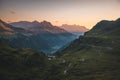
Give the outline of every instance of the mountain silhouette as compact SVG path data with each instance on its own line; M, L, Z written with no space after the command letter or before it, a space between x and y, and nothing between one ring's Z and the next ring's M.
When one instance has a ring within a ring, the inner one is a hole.
M85 34L83 33L89 30L86 28L86 27L73 24L75 25L73 25L64 24L61 26L59 27L62 28L69 32L74 34L77 35L78 38L79 36Z
M4 43L6 43L12 45L13 47L20 48L30 48L47 53L53 53L63 46L68 44L75 39L75 35L72 34L63 29L60 28L56 26L54 26L49 22L45 21L41 22L35 21L32 22L22 21L9 24L8 24L3 21L1 22L4 23L5 27L6 27L10 30L14 32L15 33L10 35L6 34L3 36L1 36L2 39ZM1 34L3 33L1 30ZM0 27L2 27L1 25Z

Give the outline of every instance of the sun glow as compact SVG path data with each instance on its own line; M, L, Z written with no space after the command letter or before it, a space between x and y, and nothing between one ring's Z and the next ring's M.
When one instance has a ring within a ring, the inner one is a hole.
M78 25L85 26L90 29L91 28L98 22L101 20L114 20L120 17L120 3L115 0L101 0L101 2L97 0L91 0L91 3L90 0L84 0L86 1L80 0L59 0L61 1L55 0L35 0L37 1L28 0L24 1L20 0L3 0L5 1L0 1L0 8L1 12L0 14L0 18L7 22L25 21L32 21L36 20L42 22L40 21L46 20L50 22L54 25L61 26L59 25L66 24L76 24Z

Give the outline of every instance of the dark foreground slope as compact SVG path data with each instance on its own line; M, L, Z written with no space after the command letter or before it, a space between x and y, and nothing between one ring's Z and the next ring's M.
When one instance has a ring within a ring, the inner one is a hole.
M61 56L59 60L59 63L62 64L65 76L66 76L67 80L119 80L120 78L119 74L120 74L120 38L120 19L119 19L115 21L102 21L98 23L89 31L82 37L81 37L73 42L73 43L62 52L61 53L60 52Z
M46 56L45 55L45 54L38 52L35 51L31 49L15 49L7 45L3 44L0 41L0 80L64 80L64 76L61 72L61 66L60 66L56 63L53 61L48 61Z
M18 50L11 47L7 45L0 43L0 80L30 80L39 78L43 77L41 76L44 75L43 71L45 70L47 65L48 65L47 59L43 53L39 53L31 49L20 49ZM39 71L39 75L38 73Z

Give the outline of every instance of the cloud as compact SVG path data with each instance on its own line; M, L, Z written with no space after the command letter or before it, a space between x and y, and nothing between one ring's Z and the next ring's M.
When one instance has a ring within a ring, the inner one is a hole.
M10 11L11 14L16 14L16 12L14 11Z

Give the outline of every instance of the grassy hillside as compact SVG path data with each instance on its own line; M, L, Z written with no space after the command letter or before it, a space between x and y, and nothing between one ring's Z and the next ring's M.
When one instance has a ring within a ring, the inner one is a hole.
M18 49L20 50L15 49L3 44L0 44L0 80L30 80L35 79L39 77L39 78L43 77L40 75L43 75L43 72L48 64L47 59L44 54L40 53L37 52L31 49ZM39 75L38 73L39 71Z
M62 66L64 67L63 69L65 72L66 80L119 80L120 78L119 76L120 72L120 62L119 64L120 58L120 31L119 33L120 27L120 21L116 20L117 21L112 21L112 24L111 21L103 21L99 23L92 29L86 33L85 32L85 36L83 36L76 40L68 47L61 53L60 54L59 62L60 64L63 63Z
M16 49L4 44L3 45L0 41L0 80L64 80L64 76L62 72L61 74L61 67L55 60L51 61L48 61L47 57L43 53L37 52L31 49L25 49L27 48L20 49Z

